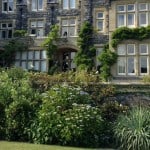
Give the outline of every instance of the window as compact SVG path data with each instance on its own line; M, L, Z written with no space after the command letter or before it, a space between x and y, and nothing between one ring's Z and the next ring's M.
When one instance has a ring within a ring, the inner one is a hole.
M18 67L23 67L21 68L29 70L31 69L39 71L46 72L47 70L46 54L46 51L42 50L41 51L37 50L31 51L31 50L29 51L18 52L16 53L15 62L15 66Z
M64 37L71 36L75 36L76 34L76 30L75 26L76 24L75 19L63 19L62 22L62 36Z
M96 27L98 31L103 31L104 29L104 13L103 12L100 12L96 13Z
M139 6L139 11L146 11L147 9L148 8L146 3L140 3Z
M149 51L150 49L149 44L145 43L143 45L143 43L141 44L136 44L138 45L132 44L119 44L117 49L118 57L118 63L117 61L118 67L118 75L125 75L123 76L130 75L144 75L149 73ZM136 70L137 68L137 72ZM137 54L139 55L136 55Z
M12 12L14 9L14 0L2 0L2 12Z
M76 5L76 0L63 0L63 9L75 9Z
M148 14L146 13L139 13L139 26L147 26L148 24Z
M0 39L5 39L12 38L13 34L13 24L11 23L0 23Z
M43 37L44 35L44 22L40 20L36 21L31 21L31 30L30 35L33 35L39 37Z
M118 45L118 75L135 75L135 57L136 59L135 54L135 46L134 44L130 44L124 45L126 44L122 44Z
M117 27L127 26L130 27L134 27L135 25L135 5L133 4L130 4L126 5L118 5L117 8Z
M36 11L43 10L43 0L32 0L32 11Z

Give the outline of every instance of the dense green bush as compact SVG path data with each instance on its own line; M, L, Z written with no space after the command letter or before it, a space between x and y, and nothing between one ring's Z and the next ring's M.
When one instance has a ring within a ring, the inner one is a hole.
M29 102L27 101L22 100L22 101L13 102L13 103L8 106L10 107L6 110L7 118L7 122L6 120L7 126L7 138L8 140L23 141L28 141L28 134L27 134L25 129L29 127L30 123L30 122L33 118L33 111L31 106Z
M86 93L85 93L80 89L76 89L72 87L64 86L57 86L55 87L54 87L43 95L43 104L41 109L38 114L38 118L37 122L34 122L31 127L31 135L34 140L34 142L40 143L53 144L74 145L79 146L98 146L100 143L100 138L99 138L102 127L102 120L101 116L100 111L98 108L94 107L91 106L91 97ZM92 138L91 143L89 142L89 138Z
M115 136L119 144L120 148L120 149L125 150L125 149L130 150L146 150L150 149L150 113L150 109L143 108L139 107L140 108L135 108L130 111L127 115L121 115L118 119L116 123L114 128L115 134Z
M0 102L0 140L4 140L5 139L6 131L6 118L5 109L5 105L4 104Z

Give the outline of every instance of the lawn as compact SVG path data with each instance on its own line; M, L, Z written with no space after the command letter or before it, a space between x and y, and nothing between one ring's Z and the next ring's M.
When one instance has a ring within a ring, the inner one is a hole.
M71 147L55 146L42 145L34 144L21 143L15 142L8 142L0 141L0 150L97 150L99 149L94 149L78 148ZM109 149L104 149L107 150Z

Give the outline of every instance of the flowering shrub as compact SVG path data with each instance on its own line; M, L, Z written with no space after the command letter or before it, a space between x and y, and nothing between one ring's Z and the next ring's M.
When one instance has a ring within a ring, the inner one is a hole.
M76 89L72 87L64 86L54 86L50 91L46 92L43 96L43 104L41 109L38 114L38 118L37 122L32 124L31 129L31 135L33 140L34 138L34 142L40 143L53 144L59 143L63 145L68 145L87 146L89 147L95 145L93 146L98 146L100 143L100 134L102 127L102 120L101 116L100 111L99 109L90 105L91 101L91 100L90 96L86 93L80 91L80 89ZM90 140L92 142L89 142L89 137L93 140Z

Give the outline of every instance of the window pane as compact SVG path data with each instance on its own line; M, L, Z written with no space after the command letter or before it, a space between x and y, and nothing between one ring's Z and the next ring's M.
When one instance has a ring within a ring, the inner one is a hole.
M97 18L102 19L103 19L103 14L104 13L100 12L98 13L97 14Z
M128 11L134 11L135 9L135 5L133 4L129 4L128 7Z
M147 56L141 56L140 59L140 73L148 73L148 60Z
M35 51L35 59L39 60L40 58L40 51Z
M103 21L102 20L98 20L97 23L97 29L101 31L103 30Z
M37 25L36 26L36 21L32 21L31 23L31 27L36 27Z
M26 61L22 61L21 63L21 67L24 69L28 69L26 67Z
M76 0L70 0L70 8L75 8L75 3L76 5L75 1Z
M63 0L63 9L68 9L69 3L68 2L70 1L66 0Z
M69 20L70 24L71 25L75 25L75 19L71 19Z
M37 10L37 0L32 0L32 10Z
M28 59L32 60L33 58L33 51L29 51L28 54Z
M6 31L2 31L2 37L3 39L7 38L7 32Z
M33 69L34 65L33 67L33 62L32 61L28 61L28 69Z
M47 58L46 55L46 51L42 51L41 54L41 59L46 59Z
M126 46L124 45L118 45L118 55L126 55Z
M43 8L43 0L38 0L38 9L42 10Z
M62 36L67 36L68 34L68 27L62 27Z
M41 61L41 71L46 72L47 65L46 67L46 61Z
M134 14L128 14L128 26L133 26L135 24L134 22L135 18L134 20L135 16Z
M123 5L119 5L117 8L118 11L120 12L124 12L125 10L125 6Z
M43 37L44 36L44 32L43 27L42 29L38 29L37 34L38 37Z
M143 54L147 54L148 52L148 45L146 44L141 44L140 47L140 53Z
M7 28L7 24L6 23L2 23L2 28L4 28L2 29Z
M139 9L140 11L145 10L147 10L147 4L143 3L141 4L139 4Z
M13 0L9 0L9 11L13 11L13 2L14 4Z
M135 68L134 57L128 57L128 74L132 74L135 73Z
M8 38L12 38L12 30L8 30Z
M20 61L15 61L15 65L16 67L20 67Z
M62 26L67 26L68 24L68 20L62 20Z
M34 70L40 70L40 62L39 61L35 61L34 64Z
M143 14L139 14L139 25L143 26L141 25L147 25L147 14L145 13L141 13Z
M118 23L118 26L125 26L125 14L118 14L118 21L117 19Z
M70 36L74 36L75 34L75 27L70 27L69 30L69 34Z
M42 21L38 21L37 24L38 27L43 27L44 26L44 22Z
M27 52L22 52L22 60L26 60L27 58Z
M6 1L5 3L4 1L3 6L3 11L7 11L8 6Z
M119 58L118 61L118 74L125 74L126 70L125 64L126 66L126 62L125 58L121 57L123 58Z
M128 44L127 46L128 54L135 54L135 48L134 44Z

